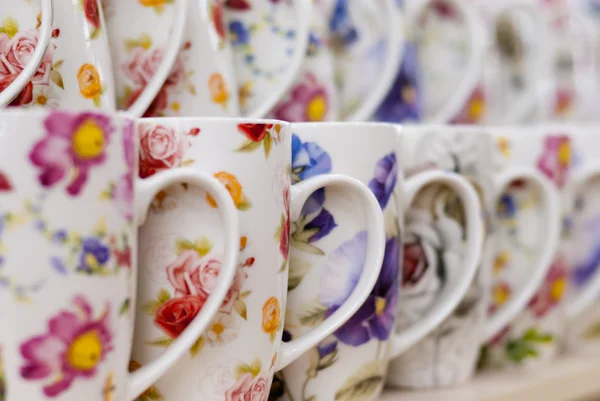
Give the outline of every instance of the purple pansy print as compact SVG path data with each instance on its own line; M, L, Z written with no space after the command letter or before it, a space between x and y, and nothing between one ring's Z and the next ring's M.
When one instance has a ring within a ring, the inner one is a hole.
M334 334L342 343L353 346L359 346L375 338L382 341L387 340L392 329L395 318L399 285L399 246L397 237L391 237L386 242L385 255L381 271L377 282L366 301L354 315L341 327ZM327 317L336 311L350 295L358 282L366 257L367 233L362 231L349 241L345 242L332 253L329 261L324 268L319 291L319 301L329 308Z
M375 171L375 177L370 181L368 185L378 201L382 210L386 207L390 198L393 193L397 182L398 169L395 151L378 160Z
M131 221L133 217L133 209L134 191L133 182L135 163L134 127L133 121L126 124L123 130L123 143L125 160L127 164L128 170L116 183L112 193L113 200L118 209L126 219Z
M390 90L375 113L375 120L385 122L396 122L419 121L422 117L422 92L420 84L421 80L419 72L417 49L416 44L408 42L405 46L402 64L397 76Z
M589 283L590 279L595 275L597 270L600 266L600 246L597 245L592 251L592 253L583 261L575 265L572 275L573 282L576 287L580 287L584 286Z
M36 380L47 379L42 392L48 397L56 397L69 388L74 380L78 378L92 378L96 373L98 364L104 360L107 353L113 350L112 340L113 336L110 325L109 306L108 302L103 313L95 320L92 308L83 296L76 296L73 300L73 310L62 310L48 321L48 332L44 334L30 338L20 346L20 352L25 361L20 370L21 376L26 380Z
M72 196L78 195L87 181L89 171L94 165L98 165L104 162L106 155L105 151L114 128L111 124L110 118L102 114L85 112L77 113L72 113L61 111L53 111L44 121L46 136L35 144L29 155L31 162L42 170L37 178L43 187L52 187L62 180L68 173L73 172L66 190Z
M101 242L100 240L94 237L84 238L82 245L82 249L79 258L79 264L77 270L81 272L93 273L94 272L105 267L111 256L111 252L109 247Z
M327 152L314 142L309 142L303 143L298 136L294 134L292 140L292 182L296 183L308 178L318 175L332 172L332 162L330 157ZM316 232L308 239L308 243L312 243L322 238L330 233L337 225L331 213L324 207L325 199L325 189L319 189L312 194L304 205L302 210L301 215L311 219L304 225L304 230L313 230Z

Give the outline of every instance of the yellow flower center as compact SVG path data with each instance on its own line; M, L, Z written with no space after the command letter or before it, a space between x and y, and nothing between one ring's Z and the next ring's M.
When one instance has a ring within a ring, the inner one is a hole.
M46 105L48 100L46 96L42 95L39 95L36 100L37 104L41 105L42 106Z
M493 294L494 304L498 306L504 305L509 298L510 294L510 292L505 287L501 286L494 289Z
M381 297L376 297L375 300L375 311L377 316L381 316L385 310L386 306L386 299Z
M469 108L469 114L471 118L478 118L484 113L485 109L485 103L481 100L476 100L471 103L471 104Z
M76 369L81 370L91 370L99 363L102 355L102 344L96 331L89 331L77 337L72 343L67 352L67 356L69 364Z
M416 100L417 96L416 90L411 86L406 86L402 88L401 93L401 97L404 102L408 104L414 104Z
M214 323L212 326L212 331L218 336L220 336L225 330L225 326L221 323Z
M88 120L81 125L75 132L73 136L73 148L78 157L85 159L89 159L97 157L103 152L105 144L104 133L100 127L92 120Z
M307 108L307 115L309 121L323 121L325 116L327 112L327 102L324 96L316 96L308 103Z
M561 300L566 289L566 285L567 285L565 278L561 278L553 282L550 288L550 296L553 301L557 302Z
M87 253L85 256L85 261L87 265L88 266L93 270L98 268L99 266L99 264L96 257L92 254L91 253Z
M571 150L570 146L568 142L563 142L560 146L558 150L558 158L559 162L562 166L566 166L570 165L571 155Z
M510 253L507 251L503 252L497 256L494 262L494 269L493 267L494 274L499 274L501 271L506 265L510 259Z

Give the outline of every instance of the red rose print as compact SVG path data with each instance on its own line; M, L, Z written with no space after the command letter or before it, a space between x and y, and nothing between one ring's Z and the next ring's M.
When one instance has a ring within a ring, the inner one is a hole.
M13 189L12 185L6 176L1 171L0 173L0 192L8 192L12 190Z
M177 338L192 321L203 306L206 299L198 296L183 296L185 297L172 298L159 307L156 312L154 323L159 326L162 330L172 338Z
M238 128L247 138L253 142L260 142L266 137L268 129L272 128L274 124L238 124Z
M97 0L83 0L83 4L85 16L87 21L96 29L100 27L100 17L99 8Z
M428 269L429 265L425 252L420 242L413 242L404 245L404 252L402 285L406 286L407 285L411 286L418 283Z
M250 3L246 0L226 0L224 5L228 8L236 10L250 10L251 8Z
M218 35L221 39L225 39L225 34L226 36L224 21L223 12L223 8L221 2L217 1L214 5L212 11L212 17L215 29Z

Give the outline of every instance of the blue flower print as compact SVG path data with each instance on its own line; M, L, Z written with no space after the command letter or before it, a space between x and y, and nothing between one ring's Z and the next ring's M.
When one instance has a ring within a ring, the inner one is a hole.
M398 238L392 237L387 240L382 268L377 282L366 301L355 314L341 327L334 334L337 339L343 343L355 347L366 343L372 339L383 341L388 339L395 320L397 305L399 285L400 261ZM327 317L336 311L352 293L360 276L366 257L367 234L363 231L359 233L352 239L344 243L332 253L329 262L325 267L321 278L319 292L319 301L328 308Z
M336 42L343 46L347 46L350 45L358 40L358 33L349 15L348 4L347 0L337 0L331 17L329 23L329 29Z
M378 160L375 171L375 177L370 181L368 185L378 201L382 210L386 207L390 198L394 191L397 181L398 169L395 151Z
M419 65L416 45L410 42L405 44L404 53L400 70L390 90L377 110L374 115L376 120L384 122L396 122L419 121L422 117L421 78L419 72Z
M307 50L307 54L306 52L307 57L311 57L317 55L323 44L322 40L316 32L311 31L309 34L309 40Z
M232 46L239 46L248 45L250 38L250 32L246 26L241 21L237 20L232 20L229 25L229 30L231 38L231 42Z
M94 237L88 237L83 240L81 254L80 252L79 263L77 270L90 273L102 268L106 265L110 258L110 251L109 247L105 245L98 239Z
M497 208L498 216L503 219L510 219L515 218L517 214L518 208L517 202L514 196L508 193L502 194L498 203Z
M324 151L321 147L314 142L309 142L303 143L297 135L293 133L292 142L292 182L296 183L308 178L322 174L330 173L332 170L332 162L328 153Z

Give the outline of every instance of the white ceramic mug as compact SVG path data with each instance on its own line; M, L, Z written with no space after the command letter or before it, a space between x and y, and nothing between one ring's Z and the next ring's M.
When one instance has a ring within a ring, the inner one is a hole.
M214 174L228 190L238 209L241 224L240 257L234 282L215 319L190 350L167 375L145 393L160 394L165 401L201 399L242 401L251 394L255 399L266 400L274 372L282 369L341 326L354 314L371 291L379 273L384 252L383 218L377 201L366 186L354 179L338 175L322 175L291 186L291 176L295 174L313 175L308 169L303 172L292 170L292 152L296 150L289 124L275 120L176 118L173 119L141 119L138 134L142 147L140 155L141 174L146 177L162 170L187 166ZM139 292L142 305L137 314L135 347L133 353L134 365L142 364L161 354L187 322L169 320L170 312L180 310L186 312L197 307L190 300L210 287L220 267L220 232L212 199L190 188L172 186L156 199L145 226L141 230L140 264L146 273L139 283ZM305 228L302 238L305 247L321 254L339 257L340 268L353 261L360 269L353 277L347 296L338 304L340 308L314 321L314 330L287 343L282 342L284 318L289 316L287 289L298 277L289 265L291 229L300 225ZM301 212L305 208L318 208L318 201L312 195L315 191L344 193L348 200L341 198L328 208L335 215L351 206L357 215L347 218L353 231L331 235L341 242L361 233L363 258L354 260L311 245L320 227L311 227ZM204 216L203 224L190 223L190 212ZM178 152L165 158L165 144Z
M51 39L33 77L23 88L17 98L12 101L12 105L21 107L40 106L55 108L88 109L94 108L109 112L115 111L114 84L110 57L103 16L100 6L100 0L86 0L76 4L68 0L51 0L52 13L47 15L52 18L51 29ZM26 60L28 51L35 46L37 39L37 30L40 7L40 2L13 3L15 7L7 7L4 22L3 36L13 37L8 43L13 47L6 56L5 61L12 65L9 69ZM41 6L48 7L48 2L42 2Z
M238 0L225 2L225 14L234 55L234 62L237 81L241 113L245 116L259 118L267 115L292 84L305 56L308 42L313 0L297 0L285 2L266 0Z
M38 72L38 66L42 63L46 50L50 43L52 32L52 0L43 0L41 4L41 22L39 28L19 32L19 26L14 23L18 20L11 14L15 11L10 7L4 10L0 17L4 23L8 22L13 27L5 27L0 37L1 41L0 55L2 60L0 64L0 107L6 106L18 97L20 98L28 95L19 96L27 87L30 81ZM15 106L19 103L21 99L16 99Z
M284 387L286 400L318 400L345 399L358 392L363 400L375 400L383 387L388 360L407 349L425 335L450 313L466 292L474 276L480 255L483 236L481 212L476 193L467 181L456 174L436 171L424 172L409 179L403 179L401 167L404 152L410 147L402 133L398 134L395 126L388 124L364 123L300 123L291 125L295 135L292 153L292 178L298 182L313 176L341 173L350 175L368 185L378 201L384 215L386 238L385 255L377 283L359 310L339 329L284 370L278 393L272 393L274 397L281 395ZM364 258L364 239L348 221L358 213L349 201L344 213L328 213L344 194L340 192L327 191L313 195L314 204L305 207L292 238L290 271L297 280L290 283L285 329L293 339L310 331L312 326L321 319L319 313L327 315L336 309L352 289L353 278L360 270L358 261ZM445 185L451 188L463 202L466 216L464 265L452 272L451 284L427 317L403 331L395 330L396 316L407 306L398 300L401 295L401 245L405 238L402 222L406 208L422 189L431 185ZM316 250L335 250L328 256Z
M169 77L183 43L188 7L188 0L178 0L170 3L165 0L153 1L121 0L104 0L103 7L107 26L119 108L126 109L135 116L142 116L148 108Z
M467 295L449 317L424 339L391 362L386 383L398 387L421 388L456 385L472 378L478 359L480 347L492 338L525 307L542 282L550 266L559 238L559 202L558 193L550 181L532 167L511 164L499 170L494 162L495 140L482 129L457 126L406 126L405 135L413 137L415 146L405 153L407 171L423 171L439 169L460 174L471 182L478 190L486 219L486 239L477 277ZM460 254L452 227L463 219L455 201L439 188L433 197L446 198L447 208L436 224L428 226L422 210L410 210L411 218L406 227L407 236L413 236L413 241L405 244L405 277L412 277L404 282L405 307L414 306L412 319L418 318L423 312L418 310L429 305L443 283L445 274L453 269L456 262L456 253ZM497 229L494 216L496 206L502 198L505 190L515 181L524 182L540 190L542 214L530 224L545 226L544 238L534 250L535 258L523 260L522 255L512 255L513 262L520 265L529 264L524 275L518 271L512 271L516 284L509 299L502 305L491 304L492 280L499 260L496 246L503 241L502 232ZM416 278L423 268L433 273ZM496 309L493 314L488 316L492 306Z
M576 192L585 193L587 187L599 173L593 150L595 131L557 125L553 126L526 128L486 128L498 141L499 146L497 152L502 155L505 163L519 162L535 167L551 180L560 193L561 205L560 217L562 224L561 238L546 278L528 305L487 347L487 366L516 366L533 367L540 366L555 356L565 335L568 325L596 300L600 289L600 276L593 260L593 241L586 240L587 234L574 238L573 200ZM509 224L513 247L527 248L535 234L527 231L531 227L526 220L510 221L515 212L526 212L536 200L517 188L504 199L504 205L510 205L499 217L500 226ZM586 224L592 224L581 208L578 223L580 230L586 231ZM512 283L505 283L505 278L502 274L494 278L494 285L511 287ZM507 269L514 268L509 261L506 265Z
M217 180L206 174L188 169L164 172L145 180L138 179L137 153L134 120L125 114L106 114L85 111L20 110L0 112L0 127L2 131L0 174L0 256L0 318L3 329L0 339L3 360L2 387L4 400L51 399L70 401L85 399L115 399L132 401L171 367L192 345L218 311L234 279L239 251L239 223L235 207L228 193ZM154 195L164 188L182 182L208 190L220 213L219 231L223 231L223 266L209 293L203 294L201 310L186 316L190 327L163 353L134 374L127 373L133 334L138 274L138 226L143 222Z

